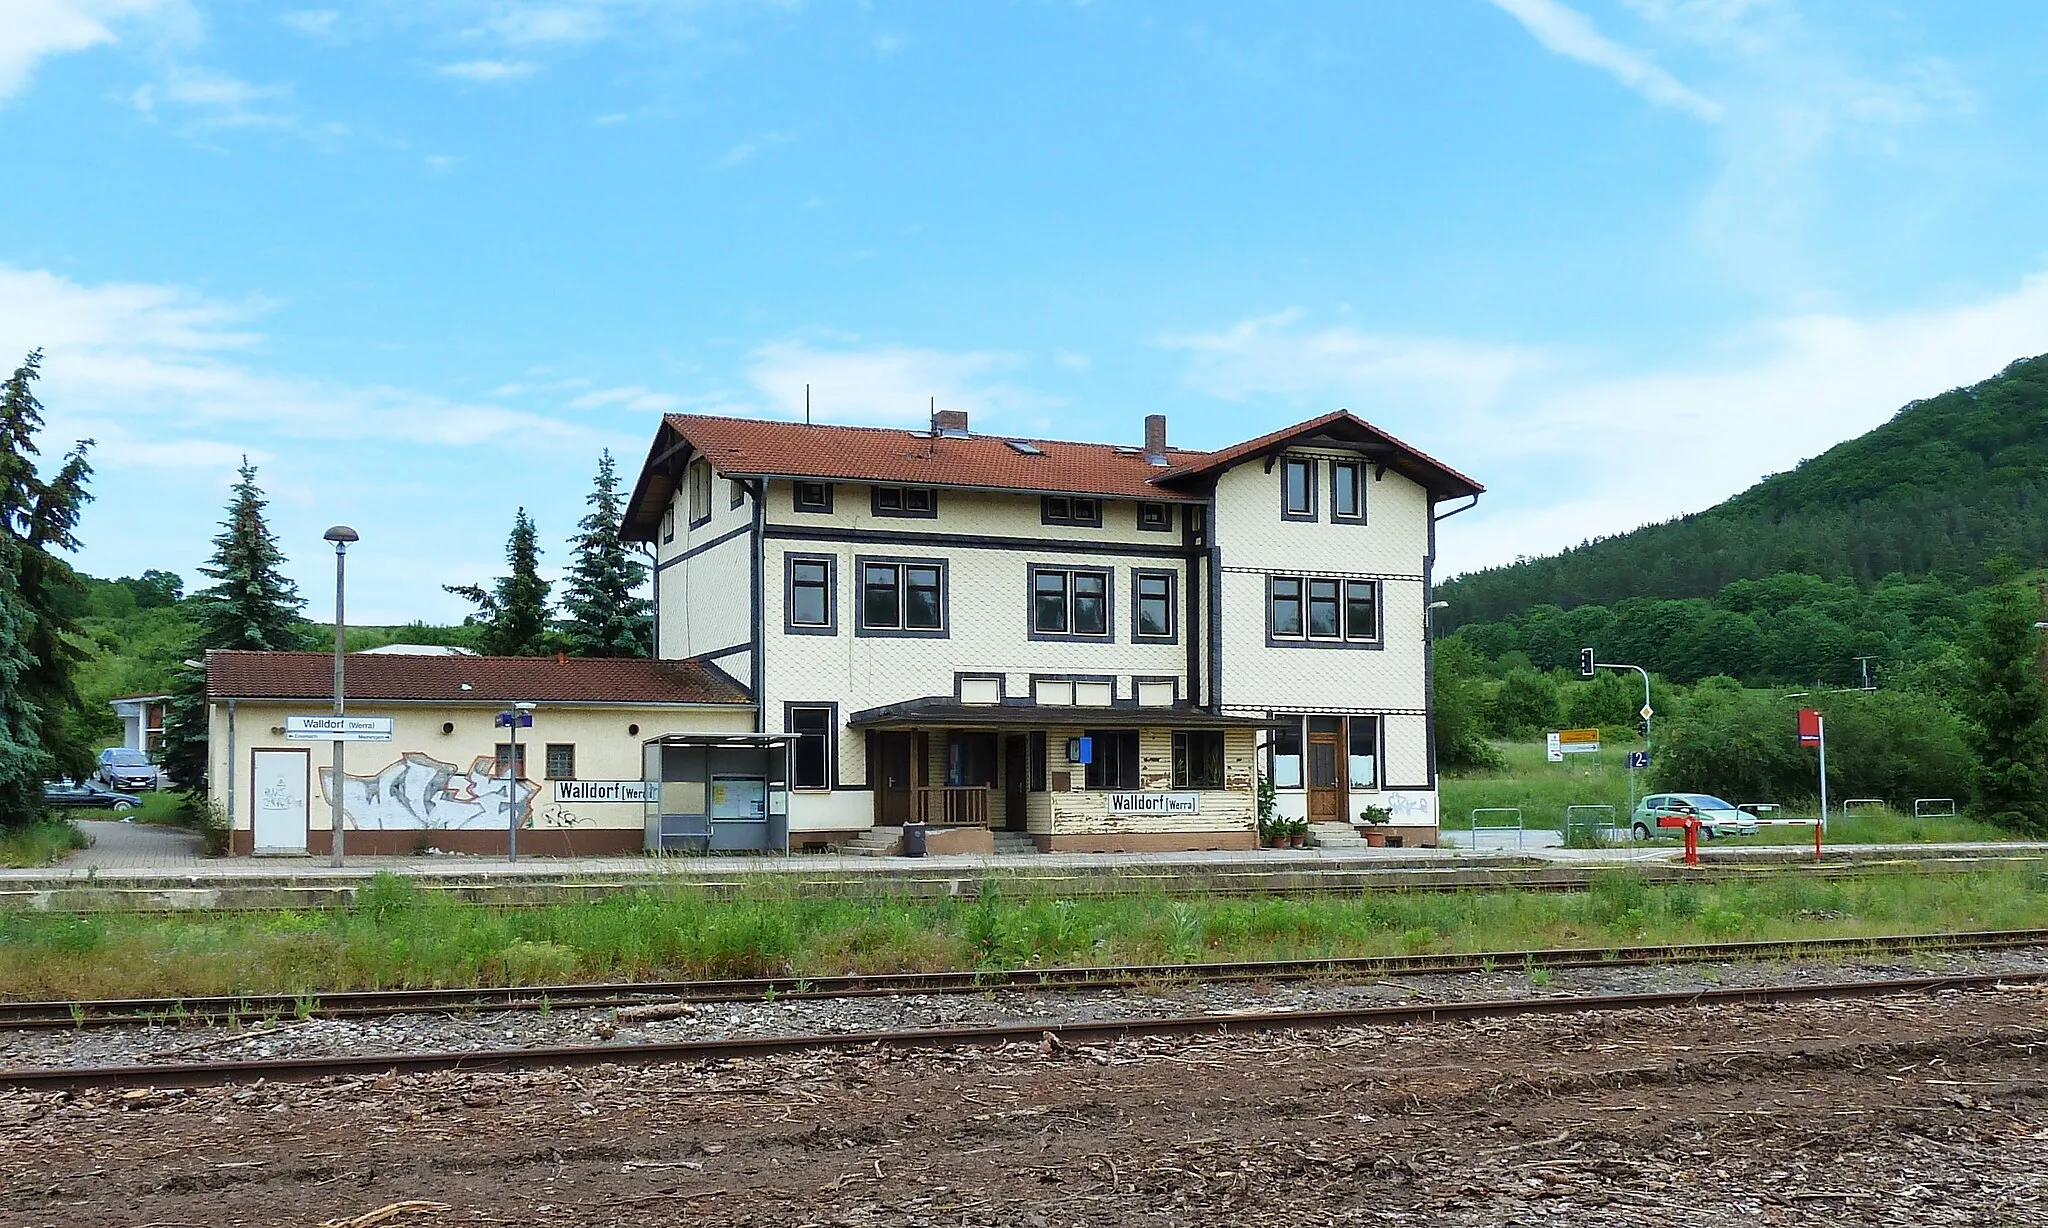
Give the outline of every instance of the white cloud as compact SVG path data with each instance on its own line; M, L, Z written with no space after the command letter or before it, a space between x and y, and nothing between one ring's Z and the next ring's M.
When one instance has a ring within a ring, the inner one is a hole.
M771 411L793 417L804 413L807 383L813 416L821 421L879 424L925 423L934 398L939 408L960 408L1001 418L1030 414L1058 402L999 377L1024 365L1021 355L999 351L955 351L894 345L829 347L792 339L763 345L752 351L746 373L749 382L769 400Z
M286 13L280 20L288 27L300 33L313 37L325 38L333 36L340 13L335 10L303 10Z
M423 163L431 173L441 174L453 169L462 159L456 156L435 154L424 156Z
M1622 84L1655 104L1682 110L1710 123L1722 119L1723 105L1688 88L1643 53L1619 44L1603 35L1584 14L1556 0L1490 0L1496 6L1520 22L1539 43L1552 52L1600 69Z
M522 79L536 72L536 65L529 62L494 59L480 59L443 65L437 70L441 75L474 82L491 83Z
M720 169L729 169L748 162L763 151L789 144L795 139L794 135L786 132L769 132L757 138L739 143L724 153L713 165Z
M177 109L189 126L200 128L229 127L295 127L297 118L274 105L289 94L283 87L257 85L203 69L174 68L161 81L140 86L130 96L131 103L147 118L157 119L159 110Z
M132 19L163 14L183 7L175 0L9 0L0 14L0 101L26 89L36 65L51 56L74 53L117 41L116 27Z
M519 44L590 42L605 37L609 29L604 13L593 6L561 5L512 7L494 15L486 24L491 32L508 43Z
M662 412L679 408L684 404L683 398L668 394L656 393L644 387L636 385L588 392L578 396L568 402L568 408L579 410L612 407L618 407L634 411Z

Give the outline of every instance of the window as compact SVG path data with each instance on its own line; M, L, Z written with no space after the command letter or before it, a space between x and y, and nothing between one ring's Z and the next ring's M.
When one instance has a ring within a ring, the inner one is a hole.
M828 513L832 511L833 499L833 487L830 483L798 481L792 484L792 506L794 511Z
M952 731L948 736L946 752L946 784L953 787L994 787L997 783L997 735L987 732Z
M1135 730L1091 730L1086 733L1092 744L1092 761L1086 765L1085 785L1088 789L1111 790L1135 790L1139 788L1139 757L1138 734Z
M1297 720L1294 724L1275 729L1268 747L1268 776L1275 788L1296 789L1303 787L1303 754L1302 729Z
M829 790L832 786L833 737L836 724L836 712L833 706L787 705L785 715L785 729L793 738L790 747L790 786L796 789Z
M1141 502L1137 504L1138 529L1148 531L1172 531L1172 510L1170 505L1157 502Z
M1173 572L1140 570L1135 573L1135 610L1134 637L1138 639L1170 640L1175 636L1174 605L1175 576Z
M575 757L575 744L550 743L546 745L545 760L546 778L552 780L572 780L576 778Z
M882 561L862 559L859 563L861 582L859 631L872 633L943 634L945 599L944 567L941 563L920 561Z
M673 543L675 536L675 510L672 505L664 511L661 523L661 539L663 544Z
M1036 636L1105 637L1109 634L1109 573L1103 570L1042 568L1034 565L1030 570L1032 599L1032 634Z
M1068 525L1101 527L1101 502L1093 498L1065 496L1043 496L1042 501L1042 523L1050 525Z
M1029 736L1029 750L1030 764L1028 789L1032 792L1045 792L1049 790L1048 771L1048 750L1047 733L1043 730L1033 730Z
M1269 641L1337 645L1376 644L1379 638L1377 581L1314 577L1273 576L1268 579Z
M828 634L836 632L836 590L835 575L836 561L832 556L792 554L786 560L785 631L802 634Z
M1349 788L1354 791L1376 789L1380 786L1377 770L1380 721L1377 717L1353 717L1348 719Z
M1365 501L1364 463L1359 461L1337 461L1331 465L1332 484L1331 517L1333 521L1362 523L1366 520Z
M1316 490L1316 460L1305 457L1289 457L1283 459L1281 467L1282 479L1282 518L1293 520L1314 520L1316 516L1315 496Z
M745 501L745 488L742 482L736 479L728 479L729 491L729 509L739 509Z
M1173 787L1177 789L1221 789L1224 781L1224 735L1222 731L1184 731L1173 734L1172 763Z
M492 775L501 778L505 775L507 761L512 752L512 746L508 743L497 743L494 748ZM524 780L528 778L527 771L529 744L522 743L517 746L517 774L519 779Z
M689 523L693 529L707 522L710 517L710 493L712 473L709 464L700 461L692 465L688 471L687 480Z
M936 516L936 492L928 488L910 487L877 486L873 489L872 508L873 514L878 516L931 518Z
M1206 545L1208 536L1208 509L1204 507L1192 507L1187 510L1186 519L1188 528L1187 535L1190 545Z

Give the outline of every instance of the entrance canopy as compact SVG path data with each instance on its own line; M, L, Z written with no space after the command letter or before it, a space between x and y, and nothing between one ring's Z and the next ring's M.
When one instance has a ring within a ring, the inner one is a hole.
M947 696L926 698L854 712L847 717L849 727L883 729L940 726L980 726L1012 728L1086 726L1092 728L1249 729L1265 728L1281 722L1260 718L1220 715L1195 709L1157 706L1085 706L1018 704L966 704Z

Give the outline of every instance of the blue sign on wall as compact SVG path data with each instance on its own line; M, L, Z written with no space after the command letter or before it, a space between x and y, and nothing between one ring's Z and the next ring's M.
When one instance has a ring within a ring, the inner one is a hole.
M1091 764L1093 747L1092 738L1087 736L1083 736L1072 740L1070 747L1070 761L1084 764Z

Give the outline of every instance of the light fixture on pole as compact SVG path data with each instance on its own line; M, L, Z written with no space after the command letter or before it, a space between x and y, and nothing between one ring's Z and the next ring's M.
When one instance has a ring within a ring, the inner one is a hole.
M335 617L334 622L334 686L333 709L337 717L345 714L344 659L345 611L345 552L348 544L360 540L358 533L347 525L335 525L324 533L324 540L334 543L336 562ZM345 741L337 735L333 741L330 854L330 865L340 868L344 859L344 798L345 790L344 755Z
M523 775L520 770L518 732L521 727L531 728L533 721L532 713L536 705L531 702L516 702L512 710L499 713L496 718L497 725L508 729L509 743L506 758L506 797L508 844L508 862L517 862L517 835L522 809L518 804L517 792Z

